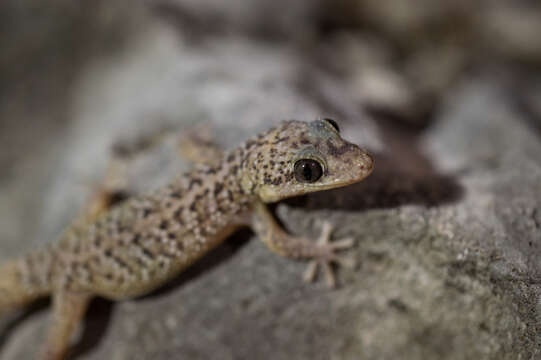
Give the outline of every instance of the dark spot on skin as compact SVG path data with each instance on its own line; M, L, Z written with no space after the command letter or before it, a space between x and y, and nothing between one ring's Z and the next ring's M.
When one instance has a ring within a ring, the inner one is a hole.
M182 196L182 195L181 191L176 191L172 193L171 194L170 196L174 198L180 199Z
M238 171L238 167L239 166L235 165L231 168L231 173L234 175L236 175Z
M113 275L111 273L107 273L106 275L105 273L105 276L107 280L111 280L113 279Z
M232 152L231 155L230 153L226 159L227 162L232 162L235 158L234 154Z
M153 211L149 208L144 208L143 211L143 218L147 218L152 212Z
M224 188L222 183L218 182L219 183L215 183L214 194L216 197L223 189Z
M127 270L131 273L133 271L129 267L125 261L118 257L113 257L113 258L115 262L118 266Z
M205 171L205 174L209 175L210 174L215 174L216 172L216 170L214 168L210 167Z
M162 220L160 223L159 228L162 230L166 230L168 228L169 224L167 220Z
M196 210L196 203L195 201L191 203L189 207L189 209L193 212L197 211Z
M132 240L133 243L137 245L140 243L140 239L141 235L139 233L135 233L137 234L134 234L134 236Z
M349 151L351 151L355 149L354 145L353 144L345 143L342 146L338 147L334 146L334 145L331 140L332 139L327 139L326 144L328 148L329 154L335 157L338 157Z
M176 237L175 233L169 232L167 235L167 237L171 240L177 239L176 238Z
M275 166L275 161L271 160L269 162L271 166Z
M276 140L271 144L275 144L274 145L284 141L287 141L289 138L289 136L287 136L280 138L276 138Z
M182 206L175 210L175 212L173 214L176 219L178 220L182 220L182 213L184 209Z
M144 247L141 247L141 249L144 255L150 259L154 259L154 255L149 250Z
M253 140L248 140L245 145L246 150L247 149L251 149L250 148L256 145L256 142Z
M282 182L281 178L275 178L272 182L273 185L280 185Z
M136 257L135 260L140 267L145 267L145 264L143 260L138 257Z
M109 249L106 249L104 253L105 256L109 258L112 257L112 251L109 247Z
M222 204L218 204L217 209L218 213L225 214L227 213L227 209L222 206Z
M202 180L198 178L192 178L189 183L188 188L188 190L191 190L194 185L197 184L200 186L202 184Z
M270 184L272 183L272 179L269 177L265 177L264 180L264 184Z
M208 233L205 227L201 227L200 230L200 235L204 237L205 237L209 234ZM202 222L202 219L200 219L199 222Z

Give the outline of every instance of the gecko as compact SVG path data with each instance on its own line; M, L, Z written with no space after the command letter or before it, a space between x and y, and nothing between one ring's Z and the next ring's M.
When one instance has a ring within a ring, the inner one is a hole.
M336 252L353 247L353 238L329 241L333 226L325 222L318 241L290 234L279 225L265 205L284 199L323 190L336 188L359 182L373 171L374 160L367 151L341 137L337 123L331 119L318 119L311 122L288 120L248 140L238 147L226 152L207 147L207 158L166 185L148 193L134 196L109 208L104 204L94 207L92 215L76 220L64 230L57 242L0 265L0 316L42 297L52 296L52 313L48 333L40 355L42 360L58 360L66 358L73 334L82 320L92 297L121 300L142 296L163 285L219 244L240 227L249 226L271 251L285 257L310 261L304 279L313 280L319 268L325 273L330 287L335 285L332 263L348 265L345 257Z

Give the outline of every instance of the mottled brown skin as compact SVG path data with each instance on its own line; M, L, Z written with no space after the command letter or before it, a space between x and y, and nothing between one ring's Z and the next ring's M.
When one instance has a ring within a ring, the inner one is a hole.
M343 140L332 123L327 120L317 120L311 123L288 121L246 142L242 146L223 155L221 161L216 161L216 152L212 152L212 158L200 159L210 165L201 165L162 188L150 194L132 198L108 211L94 211L92 216L83 217L66 230L58 243L0 266L0 314L22 306L37 298L48 295L53 296L53 319L42 359L64 359L73 331L83 316L90 299L95 296L118 300L141 296L162 285L223 241L229 235L241 226L251 226L270 249L281 255L296 258L314 259L306 276L312 279L317 264L322 265L330 285L335 285L329 263L341 260L334 252L352 246L351 239L328 243L330 225L325 227L319 243L287 234L276 222L264 204L297 195L343 186L360 181L371 173L373 162L370 155L355 145ZM294 172L295 163L301 159L314 159L321 166L322 176L314 182L299 181ZM103 202L102 208L107 208L107 202Z

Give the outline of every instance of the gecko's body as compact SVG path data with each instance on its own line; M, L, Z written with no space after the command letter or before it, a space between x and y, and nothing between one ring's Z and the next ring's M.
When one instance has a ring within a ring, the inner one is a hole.
M318 120L310 123L289 121L248 141L240 147L223 155L220 161L212 159L153 193L132 198L92 220L80 220L67 229L56 244L0 266L0 313L19 307L41 296L52 295L54 307L53 321L45 351L44 359L59 359L63 357L73 330L85 312L88 301L96 295L111 299L124 299L146 294L173 277L220 243L240 226L250 225L271 249L279 254L296 258L311 258L328 270L328 262L339 260L333 251L350 246L350 241L321 244L290 236L279 227L267 211L264 203L310 192L342 186L360 181L372 171L372 159L366 152L341 138L333 121Z

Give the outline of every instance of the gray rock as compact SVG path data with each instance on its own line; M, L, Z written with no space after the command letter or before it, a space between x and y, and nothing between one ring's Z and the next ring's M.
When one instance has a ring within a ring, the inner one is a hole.
M141 299L114 304L98 299L90 308L85 328L74 350L77 359L245 359L250 358L301 359L541 359L541 140L509 98L507 83L495 79L489 74L469 79L448 91L430 127L425 130L406 131L389 121L373 121L359 109L356 94L291 44L262 42L257 38L230 35L205 37L196 45L179 34L177 29L150 20L145 30L139 30L122 55L96 57L82 68L70 96L70 120L45 135L39 152L21 154L0 184L1 258L5 259L54 239L90 195L92 188L84 183L101 181L114 142L132 142L149 134L166 133L162 141L141 153L130 164L128 187L135 192L162 185L175 173L190 166L175 155L178 133L202 121L214 124L222 144L229 147L284 118L312 119L317 116L336 116L345 137L369 147L376 155L376 171L362 183L281 203L275 211L290 232L318 236L320 218L327 218L336 225L335 238L355 236L358 246L351 252L361 264L357 269L339 269L340 288L330 291L322 284L304 284L300 278L305 265L272 255L249 231L237 234L162 290ZM7 360L32 358L45 335L47 314L33 310L21 319L11 317L0 323L0 357Z

